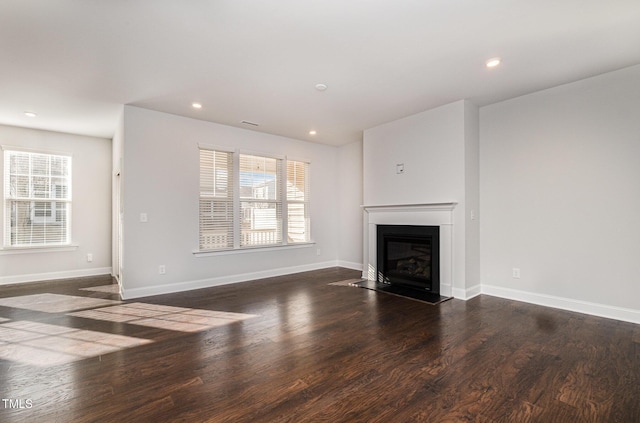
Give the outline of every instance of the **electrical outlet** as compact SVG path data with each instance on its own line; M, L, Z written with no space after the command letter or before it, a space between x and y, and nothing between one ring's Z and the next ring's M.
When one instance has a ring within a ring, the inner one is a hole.
M520 268L513 268L512 271L512 277L520 280L521 276Z
M87 256L87 262L92 262L93 260L93 255L92 253L88 253Z
M139 217L139 221L143 223L144 223L148 222L148 218L147 213L140 213Z
M317 256L320 256L321 254L321 249L318 248L316 252Z
M161 275L166 274L166 269L165 265L159 265L158 269L158 273L161 274Z

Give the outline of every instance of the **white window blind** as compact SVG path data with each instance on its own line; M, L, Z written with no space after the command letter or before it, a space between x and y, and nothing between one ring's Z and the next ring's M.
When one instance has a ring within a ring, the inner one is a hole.
M282 197L280 191L282 176L282 160L254 155L239 154L240 202L240 246L243 247L278 244L282 244Z
M280 158L237 152L233 153L212 148L200 147L200 204L199 208L200 236L199 251L211 251L263 247L310 242L309 196L309 163L300 161L290 161Z
M309 163L298 161L287 160L286 178L287 200L287 219L288 229L287 231L289 243L308 242L310 238L309 233L310 224L309 219Z
M54 245L65 245L70 243L71 181L71 157L62 155L5 150L4 159L4 180L5 234L4 245L19 247Z
M229 152L200 149L200 202L199 206L200 244L200 250L230 249L234 247L233 202L233 154Z

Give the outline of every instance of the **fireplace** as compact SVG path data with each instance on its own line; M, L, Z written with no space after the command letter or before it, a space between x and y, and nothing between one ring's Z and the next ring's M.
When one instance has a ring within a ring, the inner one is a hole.
M439 226L387 225L377 225L377 236L376 240L377 252L377 282L424 291L434 294L440 294L440 253Z

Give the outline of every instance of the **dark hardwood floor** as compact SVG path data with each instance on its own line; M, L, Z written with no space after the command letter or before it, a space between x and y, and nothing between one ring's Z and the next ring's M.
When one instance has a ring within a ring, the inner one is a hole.
M92 278L0 287L0 407L0 422L465 422L640 422L640 326L481 295L466 302L454 299L436 306L362 289L328 283L358 277L358 272L335 268L282 277L124 302L125 308L85 299L118 300L116 294L82 289L111 283L110 278ZM31 308L30 298L41 304ZM103 320L109 314L117 321Z

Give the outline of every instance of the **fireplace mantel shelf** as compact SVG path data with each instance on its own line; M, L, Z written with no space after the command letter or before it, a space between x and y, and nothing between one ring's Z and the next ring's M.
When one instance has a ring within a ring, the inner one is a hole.
M412 210L417 211L421 210L438 211L450 211L454 209L457 204L456 202L448 202L444 203L430 203L408 204L399 204L377 205L362 205L361 208L369 212L383 211L408 210Z

